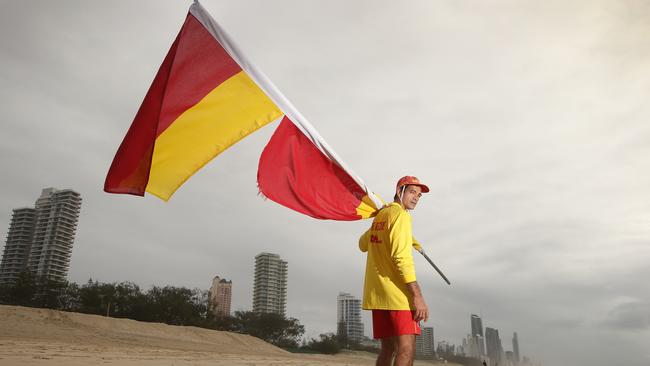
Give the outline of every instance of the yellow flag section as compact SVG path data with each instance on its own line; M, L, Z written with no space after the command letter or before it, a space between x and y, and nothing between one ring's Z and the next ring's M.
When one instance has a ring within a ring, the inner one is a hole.
M209 93L205 98L185 112L156 139L149 181L145 191L167 200L182 183L214 157L232 145L266 124L280 117L282 113L271 101L250 79L244 72L239 72Z

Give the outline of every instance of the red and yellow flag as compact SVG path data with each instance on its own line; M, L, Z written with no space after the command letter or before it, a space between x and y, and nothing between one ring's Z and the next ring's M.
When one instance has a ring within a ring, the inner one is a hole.
M258 173L258 184L261 192L270 199L292 209L319 219L352 220L373 216L383 203L365 185L361 179L351 172L309 123L261 72L246 59L227 35L197 1L191 7L184 24L163 62L131 126L117 152L106 178L105 191L111 193L123 193L143 196L146 191L166 201L188 179L213 158L254 131L275 120L282 121L261 156Z

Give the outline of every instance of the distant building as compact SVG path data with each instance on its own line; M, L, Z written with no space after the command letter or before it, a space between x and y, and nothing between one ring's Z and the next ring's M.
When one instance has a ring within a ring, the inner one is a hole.
M352 343L360 343L364 336L364 327L361 318L361 300L356 298L350 294L341 292L337 297L337 332L339 336L345 335L348 341Z
M485 338L487 351L487 355L491 361L490 366L494 366L498 363L501 363L502 358L501 356L502 352L501 341L499 337L498 330L492 328L486 327L485 330Z
M518 364L520 361L520 354L519 347L518 336L516 332L514 332L512 340L513 354L515 363Z
M503 348L502 345L502 341L499 337L498 342L499 361L499 362L503 363L506 359L505 353Z
M364 336L361 341L360 344L360 345L373 348L380 349L381 345L380 341L377 339L370 338L366 336Z
M54 188L45 188L37 200L34 208L14 209L2 261L0 265L0 283L12 283L21 271L27 269L36 277L59 281L66 281L82 200L80 194L70 189L58 190Z
M437 345L436 352L439 356L451 353L453 353L454 349L452 345L451 345L446 341L439 341Z
M285 316L286 307L287 285L287 262L282 260L277 254L267 253L260 253L255 258L255 271L253 301L253 311L260 313L276 313Z
M477 315L471 314L470 321L471 319L471 334L474 338L474 342L478 348L478 356L486 355L485 343L482 322L481 318Z
M232 290L232 281L220 278L219 276L215 276L212 282L212 285L210 289L210 313L217 316L229 316L231 312Z
M421 336L416 336L416 355L422 357L433 358L435 352L434 333L434 327L421 327Z
M35 208L21 208L14 209L7 236L4 252L0 266L0 284L7 284L12 283L17 279L19 275L26 267L30 250L32 245L36 212Z
M481 350L479 347L478 341L483 342L483 338L479 336L474 336L468 333L466 340L464 340L464 344L465 356L477 359L482 359L484 355L481 354Z
M480 317L478 315L472 314L471 315L470 319L471 321L471 327L472 335L477 335L477 334L483 337L484 336L483 331L482 321Z

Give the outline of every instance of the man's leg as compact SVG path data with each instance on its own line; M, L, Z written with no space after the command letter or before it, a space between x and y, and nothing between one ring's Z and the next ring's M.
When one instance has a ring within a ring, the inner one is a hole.
M397 349L394 366L412 366L414 357L415 349L415 334L408 334L406 335L402 335L396 336Z
M381 349L378 357L376 362L376 366L391 366L394 354L397 348L396 341L396 337L387 337L381 339Z

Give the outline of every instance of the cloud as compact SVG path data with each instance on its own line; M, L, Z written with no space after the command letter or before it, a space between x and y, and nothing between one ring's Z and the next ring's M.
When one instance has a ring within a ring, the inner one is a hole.
M650 330L650 301L635 300L620 304L611 309L606 320L603 323L612 328L622 330Z

